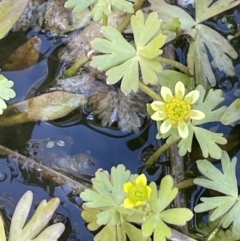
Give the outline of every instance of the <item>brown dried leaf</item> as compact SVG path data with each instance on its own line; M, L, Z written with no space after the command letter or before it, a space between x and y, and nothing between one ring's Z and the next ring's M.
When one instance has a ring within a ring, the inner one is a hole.
M1 67L1 70L8 71L15 70L22 70L28 68L32 66L37 62L40 55L39 48L40 50L41 43L41 39L36 36L35 36L30 39L23 45L21 46L10 55L5 61Z

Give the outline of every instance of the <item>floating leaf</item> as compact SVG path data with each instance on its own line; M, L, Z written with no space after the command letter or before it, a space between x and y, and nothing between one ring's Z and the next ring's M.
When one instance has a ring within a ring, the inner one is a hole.
M200 120L194 120L191 122L195 125L200 125L206 123L212 122L219 121L221 120L222 116L226 110L227 106L222 106L218 108L215 107L219 106L224 100L223 93L221 89L217 89L217 90L210 89L206 96L206 91L203 87L203 86L200 85L195 88L200 91L200 95L198 101L192 105L194 108L203 111L205 114L205 118Z
M228 196L222 196L206 198L202 197L200 200L204 202L199 204L194 208L194 212L204 212L210 210L215 209L210 216L210 220L213 221L220 217L225 216L222 223L222 228L228 228L232 223L231 232L232 230L232 235L236 240L240 240L240 232L239 228L240 222L239 214L240 210L240 202L238 199L238 187L235 168L236 168L237 159L235 156L231 161L227 153L224 150L221 159L222 167L223 171L218 170L214 165L210 163L206 160L198 160L197 165L200 171L206 178L198 178L194 179L194 183L201 186L223 193Z
M55 241L59 238L65 229L64 224L58 223L52 225L43 230L48 223L60 202L59 198L54 198L47 202L44 200L40 203L31 219L25 224L28 215L31 207L33 195L31 191L27 191L22 197L19 201L14 212L12 219L9 235L8 241L18 240L21 241L49 241L47 240Z
M95 3L93 9L91 10L91 14L92 16L94 21L98 21L101 19L103 14L104 14L108 16L113 12L111 11L121 11L131 13L135 12L134 11L132 3L129 2L125 0L87 0L89 1L83 0L67 0L64 6L67 8L73 8L74 13L75 12L80 12L87 8L94 3Z
M196 0L195 6L196 10L196 20L198 23L208 19L219 14L232 8L235 7L240 4L240 1L232 0L219 0L215 1L211 0Z
M3 112L4 111L2 110L7 108L6 102L5 104L4 100L9 100L10 98L14 98L16 95L15 91L10 88L14 85L13 81L10 81L2 75L0 75L0 116Z
M237 121L239 121L240 117L240 100L238 97L231 105L227 107L226 111L224 113L221 118L221 122L225 125L230 125Z
M93 40L91 43L92 48L97 51L105 55L94 56L91 62L91 66L96 68L101 71L107 70L106 75L108 76L107 83L112 84L116 84L122 77L121 90L126 94L130 93L133 89L134 93L138 90L139 72L139 64L140 66L144 84L156 84L158 79L157 73L161 72L162 67L156 57L162 53L161 48L166 40L166 36L159 34L155 36L159 30L161 21L158 18L157 13L150 13L144 22L144 16L142 11L138 11L135 16L132 16L131 21L134 37L136 49L129 43L125 40L118 30L110 26L102 27L102 34L107 39L98 38Z
M224 138L222 133L215 133L205 129L195 126L193 126L194 133L202 151L203 156L206 158L207 158L209 154L211 157L216 159L220 159L222 155L222 151L220 147L217 144L223 145L227 143L227 140Z
M4 0L0 1L0 20L1 24L0 33L0 39L2 39L9 31L17 21L24 11L28 4L30 0Z
M188 62L188 66L190 73L196 75L196 80L197 84L200 84L206 87L208 82L212 86L216 86L216 79L213 72L208 56L208 49L214 60L216 65L219 69L219 70L224 72L230 76L234 76L235 72L233 64L231 58L237 58L238 54L225 38L218 33L214 30L202 24L197 24L196 29L197 33L194 41L191 42L189 50L187 57Z
M149 215L148 219L142 224L142 231L144 236L148 237L153 234L154 238L154 241L165 241L166 239L171 237L172 233L170 228L164 222L175 225L183 225L192 218L193 214L192 214L191 210L184 208L177 208L169 209L164 211L165 208L169 206L169 205L173 200L176 196L178 192L178 189L174 187L173 179L169 174L162 179L159 192L154 182L149 183L151 188L152 188L152 192L150 196L150 201L151 208L153 213Z

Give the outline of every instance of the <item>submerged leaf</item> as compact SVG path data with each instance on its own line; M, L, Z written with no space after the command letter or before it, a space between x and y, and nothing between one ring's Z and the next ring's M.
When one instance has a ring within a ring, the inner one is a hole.
M196 75L196 80L197 84L200 84L206 87L208 82L212 86L216 86L216 79L214 75L208 55L208 49L212 56L216 65L219 70L224 72L230 76L234 76L235 72L233 64L231 58L237 58L238 54L225 38L218 33L214 30L205 25L199 24L195 27L197 32L195 39L191 42L189 50L187 57L188 63L188 67L191 74Z
M8 32L17 21L18 19L22 14L30 1L31 0L3 0L1 1L0 2L0 20L1 24L0 33L0 39L2 39Z
M219 14L232 8L240 4L240 1L238 0L219 0L215 1L211 0L196 0L195 4L196 12L196 19L197 23L201 22Z

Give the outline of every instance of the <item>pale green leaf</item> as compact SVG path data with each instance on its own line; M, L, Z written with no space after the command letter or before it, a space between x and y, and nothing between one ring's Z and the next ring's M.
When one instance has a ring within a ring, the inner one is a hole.
M93 240L96 241L101 241L106 240L117 241L116 231L116 227L111 225L109 222L108 224L101 229L101 231L96 234Z
M201 186L214 190L233 197L236 198L238 197L238 188L237 186L236 171L235 171L237 160L235 156L231 161L228 155L225 151L223 151L221 160L222 166L223 171L218 170L215 166L208 161L206 160L198 160L197 163L198 168L200 171L206 178L198 178L194 179L194 183ZM205 136L205 138L209 138L206 135Z
M194 89L194 83L193 78L186 75L177 71L166 69L159 74L158 73L159 79L159 81L158 81L161 86L165 86L171 89L173 93L176 83L179 81L181 81L184 85L187 93Z
M197 32L195 39L191 42L189 50L187 57L188 62L188 66L190 73L196 75L196 83L207 87L207 82L212 86L216 86L216 79L213 72L208 56L207 49L209 51L213 58L216 65L219 70L224 72L230 76L234 76L235 72L233 64L231 58L237 58L238 54L235 50L226 39L214 30L205 25L199 24L195 27Z
M14 98L16 95L15 91L12 88L13 84L14 85L13 81L11 81L7 79L2 75L0 75L0 116L3 112L4 111L2 110L7 108L6 102L5 104L4 100L9 100L10 98Z
M24 11L28 4L30 0L4 0L0 1L0 20L1 24L0 33L0 39L2 39L9 31L17 21Z
M103 14L107 15L108 17L112 12L113 11L121 11L130 13L134 13L133 4L125 0L87 0L89 1L83 0L67 0L64 6L67 8L73 8L74 13L75 12L80 12L82 11L94 3L93 7L91 11L91 17L92 15L94 21L98 21L102 18Z
M218 0L213 3L212 4L213 0L196 0L195 4L196 12L196 19L197 23L201 22L219 14L232 8L240 4L240 1L228 0Z
M217 90L210 89L206 96L206 90L202 87L204 86L199 85L196 89L199 90L200 94L199 98L196 103L193 104L193 108L201 111L205 114L205 118L201 120L192 120L193 125L200 125L206 123L220 121L222 116L226 110L227 106L224 106L217 108L224 100L224 98L223 93L221 89L217 89Z
M215 221L217 219L222 216L230 210L237 201L238 200L234 197L228 196L222 196L220 197L203 198L199 199L204 203L201 203L196 206L195 205L194 211L198 213L200 212L204 212L214 209L216 209L211 213L210 218L211 221Z
M238 98L229 106L228 106L226 110L222 116L221 119L222 124L226 125L230 125L240 120L240 99Z
M189 133L187 138L183 139L180 139L182 140L178 143L179 151L179 155L182 156L184 156L188 151L190 154L192 147L192 143L194 132L192 125L188 125L188 127Z
M190 209L184 208L172 208L174 209L169 209L164 211L160 213L160 218L165 222L170 224L177 225L181 226L187 224L185 223L191 219L192 219L193 215L192 211Z
M110 26L102 27L102 33L105 39L96 38L91 43L92 48L100 53L104 53L101 55L92 57L91 66L101 71L109 70L106 72L107 78L107 83L113 84L122 79L121 90L126 94L130 93L132 90L136 92L138 90L139 72L139 64L141 71L144 84L156 84L158 79L157 74L162 71L162 67L157 58L162 52L161 48L167 37L161 34L156 35L160 28L161 21L158 18L157 13L150 13L145 21L143 11L138 11L131 19L131 24L133 31L135 44L135 48L125 40L118 30Z
M151 10L153 11L157 11L159 15L159 16L163 21L163 22L169 24L167 25L171 25L174 18L178 18L178 19L181 24L181 28L183 29L187 29L193 27L195 24L195 22L193 18L185 11L179 7L168 4L163 0L149 0L149 1L151 5Z
M3 223L2 217L0 214L0 240L2 241L6 241L5 231Z
M46 241L50 240L55 241L60 237L63 232L65 228L62 223L58 223L51 226L42 231L48 223L58 206L60 202L59 198L54 198L47 202L44 200L40 203L32 217L26 225L25 223L31 207L33 196L32 192L27 191L22 197L19 201L14 212L12 219L9 236L9 241L15 241L16 239L20 241Z
M130 223L123 221L122 224L123 229L126 235L128 236L131 241L140 241L144 240L142 234L141 230L137 228L133 225Z

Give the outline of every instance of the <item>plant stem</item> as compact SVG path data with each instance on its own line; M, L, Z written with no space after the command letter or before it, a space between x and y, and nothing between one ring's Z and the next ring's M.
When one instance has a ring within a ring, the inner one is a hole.
M164 63L172 66L180 70L184 73L189 76L192 76L189 71L187 67L184 65L178 62L171 59L166 58L162 57L159 56L158 59L161 63Z
M161 154L165 151L172 145L178 141L177 139L176 141L174 141L168 144L169 143L166 143L159 148L156 152L151 155L147 161L146 160L145 166L152 166L156 161Z
M105 14L103 14L102 25L103 26L107 26L108 22L108 16Z
M177 183L173 186L176 187L180 190L185 189L191 187L195 185L193 181L194 179L195 178L192 178L185 180Z
M123 32L129 24L131 20L132 15L138 10L140 9L142 5L145 0L136 0L133 6L134 10L134 13L131 13L127 14L127 15L119 25L117 28L119 31L119 32Z
M139 88L148 95L154 100L158 100L163 101L163 99L154 91L146 85L143 83L139 81Z
M67 77L71 77L77 75L77 74L79 70L83 65L89 61L89 58L86 56L85 56L81 58L74 63L69 69L65 70L64 75Z

